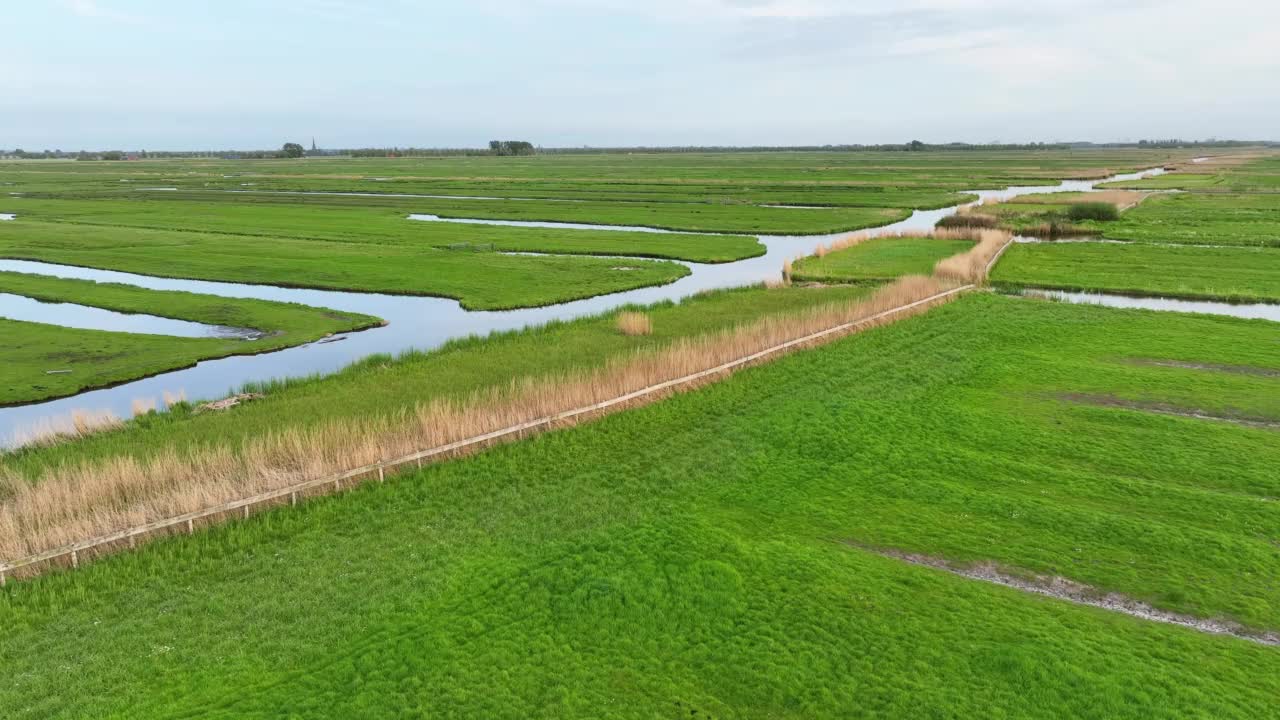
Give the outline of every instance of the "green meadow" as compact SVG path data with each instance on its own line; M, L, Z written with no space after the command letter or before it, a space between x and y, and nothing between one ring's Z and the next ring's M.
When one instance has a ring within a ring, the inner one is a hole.
M1257 718L1274 716L1280 684L1278 649L1004 587L897 559L907 553L959 568L991 567L1018 578L1059 578L1170 612L1233 623L1243 634L1280 633L1280 347L1274 322L1078 305L974 291L924 314L778 358L687 393L357 487L156 542L0 588L0 718L582 717L621 718ZM453 298L475 311L539 306L673 282L691 272L682 262L727 263L764 254L757 233L814 234L887 224L912 212L970 200L965 191L1179 166L1184 170L1124 185L1184 191L1150 196L1115 220L1082 222L1115 242L1013 244L992 271L992 284L1240 301L1280 301L1280 160L1261 154L1191 165L1196 149L1113 149L1032 151L545 154L529 157L341 158L0 163L0 243L0 256L169 277ZM183 403L74 440L0 453L0 510L48 472L244 449L265 436L328 426L377 427L428 403L507 395L525 384L574 377L755 322L867 298L879 285L971 248L969 240L884 237L794 261L791 286L750 286L448 343L432 351L370 356L335 374L250 383L262 399L212 414ZM0 272L0 293L263 331L254 341L87 331L0 318L0 404L55 397L232 354L273 350L380 323L380 319L317 308ZM1008 224L1040 222L1090 198L1069 194L990 206ZM665 233L410 221L411 212L459 218L649 226ZM630 336L617 324L620 311L644 313L652 332Z
M0 404L13 404L69 395L88 388L109 385L187 366L204 359L268 352L320 339L332 334L376 326L381 320L368 316L288 303L228 298L182 292L147 290L131 286L0 271L0 292L16 294L46 302L86 305L126 313L139 313L226 327L258 330L255 338L189 338L77 329L0 318L0 341L5 361L0 366Z
M477 392L521 381L552 377L599 368L640 352L654 352L676 341L723 331L750 321L858 299L870 292L870 287L853 286L824 288L744 288L697 295L680 302L637 307L652 319L652 335L625 336L615 328L615 313L452 342L431 352L409 352L397 357L373 356L334 375L260 383L246 389L265 394L265 398L227 413L191 414L183 409L140 418L117 430L50 447L22 449L0 459L8 467L30 474L65 463L122 456L144 459L167 451L184 452L211 442L237 446L256 436L292 428L308 428L334 420L388 417L436 399L464 399Z
M1219 245L1280 247L1280 193L1228 194L1186 192L1151 197L1135 208L1123 214L1119 221L1107 224L1104 233L1106 238L1138 242Z
M446 236L460 248L438 248L422 243L377 243L110 226L96 226L19 219L0 225L0 256L123 271L159 276L296 287L439 296L457 299L467 309L503 309L544 305L676 281L690 270L676 263L637 259L512 255L472 243L490 243L495 235L471 229Z
M1013 287L1040 287L1067 290L1107 291L1124 294L1244 302L1280 302L1280 250L1266 248L1168 247L1142 244L1047 242L1016 244L1007 251L991 276L993 283Z
M228 232L244 227L257 233L301 237L404 241L416 237L409 214L432 214L449 218L635 226L695 233L822 234L886 224L909 216L909 208L822 207L814 209L712 204L580 201L573 202L376 197L315 194L232 193L212 191L156 192L79 194L50 200L51 195L24 197L22 203L14 203L24 217L77 223ZM668 242L683 240L685 246L716 245L717 238L698 237L670 238ZM720 245L740 246L754 242L754 238L721 238ZM706 259L736 259L748 253Z
M0 598L0 660L7 671L0 698L5 717L279 717L283 707L298 716L670 717L940 717L1253 718L1272 714L1280 660L1274 649L996 587L881 556L867 548L894 548L964 563L993 562L1017 572L1058 575L1193 615L1230 618L1254 628L1278 627L1276 512L1276 432L1229 422L1238 413L1280 421L1279 354L1269 322L1078 306L975 294L918 317L794 355L664 402L262 516L158 543L69 572L9 585ZM1197 408L1222 420L1176 417L1146 409L1153 406Z
M733 261L764 253L756 238L739 235L632 232L612 230L591 230L433 223L409 220L406 216L419 210L403 198L358 198L338 196L238 195L223 193L156 193L152 195L96 196L89 199L24 199L17 224L28 221L92 226L121 227L326 241L370 245L408 246L447 249L460 245L491 246L496 250L545 253L630 255L714 263Z
M908 274L929 274L938 260L967 251L974 243L968 240L901 237L890 237L863 241L849 247L827 252L824 256L805 257L793 263L791 278L798 282L857 282L890 280Z

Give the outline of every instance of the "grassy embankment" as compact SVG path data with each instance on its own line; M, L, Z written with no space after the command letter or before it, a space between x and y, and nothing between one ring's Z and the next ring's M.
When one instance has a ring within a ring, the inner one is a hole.
M671 282L689 273L689 269L677 263L632 259L527 256L465 250L451 251L406 242L381 244L218 233L103 226L94 227L60 222L44 222L20 219L0 224L0 256L127 271L158 276L342 290L455 297L467 309L503 309L544 305ZM450 236L489 242L494 234L464 233Z
M847 247L800 259L792 264L791 279L797 282L853 282L884 281L911 274L928 274L940 259L964 252L973 246L973 240L954 238L915 237L907 236L878 238L862 241Z
M0 404L15 404L74 394L87 388L100 387L195 364L199 360L272 351L309 342L336 333L377 326L381 320L369 316L295 304L247 299L233 299L192 293L148 290L126 285L99 283L0 271L0 291L48 302L67 302L127 313L140 313L221 326L259 330L263 335L254 339L226 338L189 338L77 329L0 318L0 347L4 347L4 362L0 364ZM72 372L49 375L46 371L68 369Z
M1280 192L1248 194L1208 194L1187 192L1153 197L1137 208L1124 214L1120 221L1108 225L1104 232L1105 238L1138 242L1243 246L1280 248Z
M413 212L451 218L536 222L558 222L647 227L687 233L824 234L882 225L909 217L909 208L852 207L807 209L738 205L588 201L574 202L450 199L255 193L232 193L184 190L175 192L120 192L68 195L52 201L53 194L34 195L12 204L22 210L21 217L84 223L225 232L241 227L278 235L328 238L353 236L352 227L400 239L415 230L396 226L415 223L405 217ZM685 248L715 241L712 237L683 238ZM721 245L754 243L751 238L740 237L719 241Z
M185 190L216 190L244 192L338 192L393 195L400 194L438 195L483 198L537 199L562 202L595 201L716 205L763 205L932 209L950 206L975 199L973 195L929 187L898 187L878 185L844 184L839 186L779 183L746 183L730 180L714 183L681 181L667 182L648 180L603 181L539 180L512 181L508 179L450 180L371 178L275 177L256 175L251 177L179 179L173 186ZM119 190L106 184L102 189Z
M641 352L654 352L675 342L731 329L741 323L859 299L869 291L867 287L797 288L764 289L757 287L697 295L678 303L663 303L643 308L652 325L651 335L628 337L617 330L613 313L485 337L454 341L432 352L410 352L396 358L374 356L332 375L256 385L250 389L266 393L266 398L227 413L192 415L183 409L136 420L119 430L52 447L26 449L0 457L0 466L29 475L67 463L122 457L144 460L169 451L180 455L210 444L238 446L253 438L288 430L308 430L328 421L370 422L402 414L423 403L441 400L461 400L485 389L592 370Z
M1094 290L1133 294L1236 301L1280 301L1280 194L1269 190L1265 178L1280 177L1280 163L1264 158L1228 168L1216 175L1228 188L1251 188L1250 193L1209 193L1195 189L1202 175L1177 173L1161 177L1190 188L1184 193L1151 196L1113 222L1097 224L1106 239L1129 241L1131 245L1107 244L1055 244L1021 245L1011 249L992 276L997 283L1018 287L1037 286L1071 290ZM1177 245L1214 245L1223 247L1181 247Z
M1186 166L1179 172L1142 180L1111 184L1115 186L1143 189L1178 189L1186 192L1154 197L1107 228L1105 236L1112 239L1141 242L1260 246L1280 246L1280 155L1273 152L1223 163L1212 162Z
M206 183L239 188L241 183L307 183L306 189L349 189L355 187L425 190L443 188L468 194L501 195L503 188L538 187L588 193L629 192L679 193L677 185L704 186L753 193L781 185L789 192L805 192L823 187L892 191L954 191L1007 185L1054 184L1062 178L1096 178L1184 161L1194 156L1194 151L1105 149L1068 151L844 152L680 153L565 155L507 158L490 157L376 158L313 158L302 160L240 160L196 159L129 162L0 162L0 180L8 191L62 190L72 186L82 189L116 189L132 186L204 187ZM902 206L895 202L875 203L880 207Z
M376 716L444 712L485 717L709 715L778 716L1261 717L1272 712L1280 661L1273 649L1066 604L905 564L857 548L886 547L1067 577L1183 612L1231 617L1258 628L1280 626L1274 536L1280 529L1275 503L1280 446L1271 431L1147 412L1153 405L1280 419L1275 382L1280 360L1269 323L1075 306L974 295L914 319L759 367L701 391L331 498L147 547L73 572L11 585L0 598L0 663L8 670L0 704L8 717L107 716L153 717L197 710L207 717L267 717L286 706L299 715Z
M12 496L0 512L0 554L17 557L135 526L347 471L357 466L467 439L523 422L593 404L742 358L814 332L827 331L855 320L879 324L881 311L906 311L893 319L924 311L924 305L956 292L961 285L982 281L990 261L1010 240L1008 234L984 230L970 250L937 262L933 277L911 276L887 285L864 300L814 308L779 321L766 319L615 364L592 373L509 387L506 391L483 393L467 398L462 408L447 404L417 404L380 422L321 423L313 433L275 429L238 447L178 455L165 453L140 464L120 463L109 466L63 467L40 476L33 486L15 474ZM644 334L652 334L651 324L646 317Z
M1102 291L1134 295L1216 300L1232 302L1280 302L1280 249L1170 247L1136 244L1071 243L1047 244L1018 244L1010 248L992 273L992 283L1009 288L1038 287L1066 290Z
M1135 206L1145 198L1147 194L1133 191L1111 190L1095 192L1044 193L1025 195L998 202L989 201L962 209L959 213L945 218L938 223L939 227L955 228L974 227L997 228L1021 235L1051 238L1102 234L1104 229L1119 219L1121 213Z

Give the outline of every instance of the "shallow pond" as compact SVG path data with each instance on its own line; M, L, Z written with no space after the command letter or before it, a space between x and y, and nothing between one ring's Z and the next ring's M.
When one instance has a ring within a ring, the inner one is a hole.
M1035 288L1027 288L1020 293L1028 297L1044 298L1078 304L1095 304L1109 307L1220 315L1250 319L1262 319L1280 322L1280 304L1246 303L1241 304L1156 297L1145 297L1103 293L1066 291Z

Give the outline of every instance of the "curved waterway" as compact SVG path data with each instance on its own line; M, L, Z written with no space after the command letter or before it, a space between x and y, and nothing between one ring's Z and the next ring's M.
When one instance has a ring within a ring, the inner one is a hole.
M466 311L451 299L332 291L165 278L28 261L0 260L0 270L129 284L155 290L176 290L229 297L274 300L372 315L388 321L384 326L262 355L238 356L202 362L193 367L56 400L0 409L0 447L13 446L33 428L54 426L77 410L106 411L129 418L134 400L157 401L167 394L199 399L219 398L251 382L332 373L368 355L433 349L452 339L541 325L554 320L568 320L605 312L627 304L647 304L668 300L677 301L703 291L754 284L779 278L784 263L850 233L843 232L826 235L784 236L757 236L766 249L765 255L720 265L683 262L693 272L672 283L542 307L502 311ZM1003 189L967 191L979 200L938 210L918 210L902 221L863 231L875 235L931 230L939 220L977 202L1006 199L1024 194L1090 191L1097 183L1131 179L1164 172L1158 168L1094 181L1066 181L1054 186L1016 186ZM660 231L656 229L587 224L433 218L432 221L534 227Z
M191 338L235 338L250 339L262 334L255 330L212 325L145 314L124 313L96 307L62 302L48 302L14 294L0 292L0 318L37 323L51 324L71 328Z

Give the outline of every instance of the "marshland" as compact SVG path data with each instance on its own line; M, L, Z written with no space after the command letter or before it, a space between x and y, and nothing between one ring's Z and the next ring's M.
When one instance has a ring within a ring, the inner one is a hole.
M926 715L1260 717L1280 691L1277 483L1280 361L1276 316L1233 317L1216 302L1278 307L1279 164L1267 150L1131 149L551 154L493 157L0 161L0 210L16 217L0 225L0 416L8 448L0 457L0 708L6 716L277 716L414 716L462 708L471 716L771 716ZM435 457L243 510L237 502L424 451L457 446ZM94 540L229 504L237 511L108 544ZM1083 228L1071 241L1018 235L1060 217ZM1071 302L1074 291L1134 299L1135 308ZM1160 297L1196 303L1142 310Z

